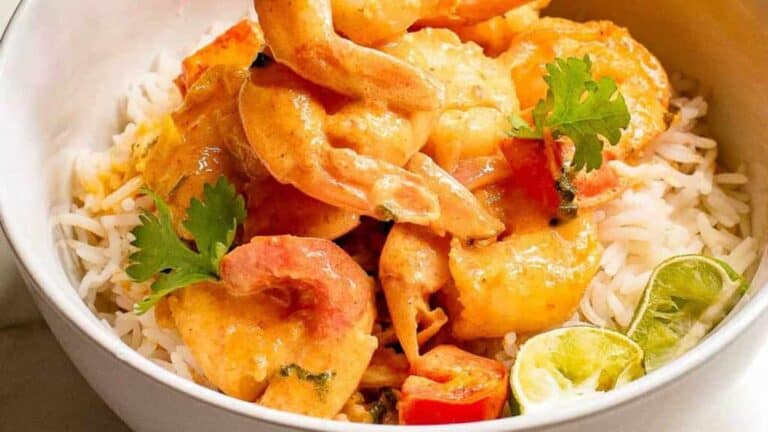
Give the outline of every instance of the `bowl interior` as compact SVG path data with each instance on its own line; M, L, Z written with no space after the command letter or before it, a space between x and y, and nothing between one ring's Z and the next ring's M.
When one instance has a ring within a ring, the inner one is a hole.
M48 297L73 320L92 323L88 331L109 335L80 300L62 263L50 217L52 207L67 203L72 150L85 148L104 149L110 145L110 138L124 122L118 105L133 79L149 70L162 51L178 56L193 45L215 20L234 20L244 15L250 6L249 0L188 1L80 0L75 8L70 3L27 0L0 49L0 134L4 139L0 154L0 212L7 235L23 263ZM758 1L717 1L692 3L684 0L661 0L634 2L556 0L549 13L579 18L607 18L630 27L634 35L654 51L670 71L680 72L700 80L712 105L710 120L713 135L721 141L723 162L732 167L747 161L753 181L750 186L754 202L754 226L762 238L768 213L768 142L755 138L768 135L768 88L760 80L768 71L768 52L765 48L766 31L760 24L768 12ZM766 272L759 272L754 286L762 286L768 279Z

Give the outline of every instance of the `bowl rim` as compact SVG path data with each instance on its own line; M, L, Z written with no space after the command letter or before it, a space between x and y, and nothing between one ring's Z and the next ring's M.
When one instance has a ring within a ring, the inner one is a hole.
M24 276L29 289L55 313L92 344L116 361L149 379L187 397L251 421L260 421L274 425L295 428L306 431L377 432L398 430L420 432L434 431L434 426L401 426L356 424L316 418L282 411L235 399L185 379L159 366L129 347L91 316L66 299L63 290L57 288L57 283L41 264L35 261L33 250L23 242L23 234L6 215L6 209L12 205L12 196L0 190L0 229L5 235L18 267ZM520 431L550 427L576 422L581 419L639 401L666 386L678 382L702 366L737 339L768 307L768 290L764 284L749 300L747 304L692 350L668 365L642 378L597 398L585 400L552 413L540 413L481 422L447 425L441 425L440 429L447 432L465 432L468 428L479 432L503 430ZM5 75L6 46L15 36L17 29L32 4L39 0L20 0L0 38L0 80Z

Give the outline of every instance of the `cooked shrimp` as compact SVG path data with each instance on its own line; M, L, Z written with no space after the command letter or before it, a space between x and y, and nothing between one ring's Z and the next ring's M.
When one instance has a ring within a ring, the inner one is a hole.
M438 113L434 112L416 112L406 116L402 114L377 105L356 101L345 105L326 118L326 133L335 146L349 148L361 154L400 166L404 165L409 159L423 147L435 124Z
M515 38L510 48L500 59L511 67L513 78L516 84L522 108L529 109L546 96L547 86L544 80L545 66L557 57L561 58L590 56L593 62L593 72L596 78L609 77L616 81L620 91L625 98L631 115L631 122L618 145L607 150L620 159L641 155L648 142L666 128L665 120L671 89L667 75L659 61L643 46L632 38L627 30L607 21L578 23L564 19L544 18L535 23L526 31Z
M201 198L204 184L215 183L223 174L247 196L248 212L245 234L246 239L254 235L291 234L334 239L353 229L359 222L359 215L321 202L303 194L291 186L278 184L268 173L248 143L238 112L238 94L248 75L240 67L216 65L207 69L188 90L184 103L163 125L161 136L149 150L146 158L145 179L147 185L168 203L174 216L177 231L186 237L187 233L181 222L192 198Z
M335 26L338 31L355 42L367 46L377 46L401 36L415 24L421 26L441 26L460 23L469 23L485 20L516 8L530 0L362 0L332 0L333 17Z
M331 0L255 0L254 4L259 16L267 44L278 61L290 67L294 72L313 83L351 97L383 102L392 107L412 111L427 111L439 108L442 102L442 88L430 78L429 74L381 52L358 45L339 36L334 29L332 13Z
M442 291L451 318L453 335L461 339L490 338L501 337L510 332L538 332L560 325L573 315L590 281L597 271L602 251L591 214L584 213L575 220L555 228L545 227L530 232L513 234L502 241L486 246L467 246L456 240L452 241L449 264L454 283Z
M374 47L402 36L421 17L427 3L437 4L439 0L332 0L333 23L337 31L354 42L366 46Z
M456 169L451 174L456 180L472 191L501 182L511 177L512 171L504 156L499 155L497 156L489 156L466 159L460 162Z
M205 71L188 90L183 105L164 122L160 136L155 144L148 150L145 162L144 176L147 186L169 203L178 232L186 237L187 233L181 223L191 199L201 197L204 184L215 183L223 174L241 190L248 179L247 174L256 179L268 177L268 173L249 148L237 109L237 93L247 77L246 73L238 68L223 66L215 66Z
M233 66L242 69L247 68L264 46L264 39L260 27L255 23L245 18L234 25L210 43L184 59L182 63L182 73L176 78L175 82L182 94L186 94L187 90L212 66L221 65Z
M429 303L429 296L437 291L450 281L450 273L448 263L449 239L439 237L426 228L407 224L396 224L389 233L380 260L379 275L394 328L401 346L410 362L414 362L419 356L419 347L436 334L447 323L448 317L441 308L432 308Z
M309 320L309 326L318 335L326 335L344 331L359 319L370 305L372 281L357 263L338 246L327 240L286 236L255 237L247 244L237 248L225 256L220 265L221 278L226 282L227 291L233 296L245 296L280 290L287 292L284 297L298 313L306 314Z
M400 221L426 225L438 219L440 215L439 201L435 193L426 186L421 178L391 163L359 154L351 149L334 147L326 133L328 113L322 102L337 97L305 81L280 64L273 64L268 67L253 70L250 80L243 86L240 97L240 112L250 144L272 175L281 183L293 185L306 194L332 205L358 213L384 219L395 218Z
M373 355L377 342L371 334L375 311L373 301L373 282L361 268L335 244L326 240L282 236L278 237L258 237L227 255L221 265L222 282L198 284L187 288L170 298L170 306L176 326L209 380L226 394L279 409L328 418L336 414L355 390ZM303 375L297 371L314 374L314 379Z
M240 89L247 78L247 72L239 66L215 65L208 68L198 80L189 88L184 100L184 104L172 115L174 122L179 129L187 146L192 146L198 143L221 146L229 151L239 162L245 174L252 179L267 178L269 174L248 143L238 109L238 98ZM163 172L168 166L158 165L157 170Z
M425 152L431 155L439 165L448 171L453 171L460 160L464 158L498 154L498 143L503 139L508 128L508 117L519 110L515 88L507 69L500 63L485 56L480 47L472 43L462 43L458 36L449 30L441 29L425 29L406 35L393 42L382 47L383 51L405 60L423 70L428 71L446 87L446 98L443 111L429 139Z
M463 23L447 26L452 30L464 41L472 41L483 47L487 56L495 57L507 50L516 36L537 21L540 17L540 11L549 4L551 0L534 0L529 3L512 10L503 15L493 17L481 22L467 24Z
M223 174L241 189L247 179L242 173L239 161L223 146L218 142L212 142L204 140L185 139L170 118L164 122L160 136L148 152L144 177L146 184L168 204L172 214L176 231L185 238L192 238L181 222L191 199L202 197L204 184L215 183Z
M409 372L409 362L404 354L395 352L392 348L379 348L374 354L369 365L360 382L360 389L399 388L408 376Z
M439 125L435 129L424 152L430 154L447 171L453 171L463 159L467 158L494 155L498 150L498 144L508 126L508 121L501 112L492 108L472 108L465 110L448 110L440 118Z
M454 178L438 166L426 155L418 152L405 167L410 171L419 175L425 182L438 196L441 210L440 218L431 224L434 231L442 236L447 232L458 238L476 240L493 238L504 230L504 224L488 212L472 193Z
M531 198L529 194L511 181L506 181L482 187L474 191L474 195L482 202L491 214L498 219L504 222L506 229L501 235L502 239L511 235L516 235L548 229L551 222L556 216L538 202Z
M330 205L310 197L304 194L292 186L281 184L270 177L262 180L249 182L245 188L245 193L247 205L247 216L244 226L244 238L249 239L258 235L280 235L289 234L304 237L312 237L333 240L345 235L359 225L361 219L358 214Z
M468 24L480 22L506 13L528 3L533 0L438 0L438 7L434 8L430 11L426 11L417 24L419 26L441 27L459 23Z

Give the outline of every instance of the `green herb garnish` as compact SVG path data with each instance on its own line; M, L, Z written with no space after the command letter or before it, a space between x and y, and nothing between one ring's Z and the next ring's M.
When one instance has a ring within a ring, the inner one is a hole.
M558 217L565 219L571 219L577 216L578 212L578 206L576 202L576 195L577 191L575 186L572 181L572 172L566 167L564 167L561 175L555 183L555 188L560 198L560 204L558 207Z
M328 382L335 377L335 372L331 371L325 371L317 373L313 373L294 363L293 363L280 367L280 376L285 377L294 376L299 379L310 382L314 385L317 392L323 394L328 390Z
M543 139L547 130L554 138L569 137L576 147L571 166L574 171L598 169L602 164L603 140L607 140L611 145L616 145L620 141L623 129L629 126L631 117L624 98L613 79L604 77L595 82L591 74L592 62L588 55L582 59L574 58L563 59L559 58L546 66L547 74L544 78L549 87L546 99L540 101L533 110L534 130L520 117L512 117L510 136L526 139Z
M170 211L167 204L152 191L144 188L143 193L153 197L158 215L146 212L140 216L141 224L132 231L135 239L131 244L140 249L130 256L131 265L126 269L126 273L136 282L143 282L156 277L151 286L152 293L134 306L134 311L138 314L144 314L165 296L179 289L198 282L219 280L219 262L232 246L237 228L245 218L245 205L243 197L238 195L234 187L223 175L215 185L205 184L203 192L203 201L192 198L183 226L194 236L197 252L193 251L175 232Z
M397 403L397 398L392 389L388 388L382 391L378 399L370 405L368 411L374 424L383 424L387 414L395 411Z

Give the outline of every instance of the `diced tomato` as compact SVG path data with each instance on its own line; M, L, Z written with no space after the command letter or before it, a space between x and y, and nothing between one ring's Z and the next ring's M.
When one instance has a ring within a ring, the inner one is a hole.
M509 139L502 142L501 149L509 164L512 172L511 180L514 185L523 191L532 200L540 204L543 210L553 215L557 213L561 198L556 188L556 181L550 166L551 162L547 156L544 141L538 140ZM554 163L561 164L559 160Z
M411 365L411 374L402 385L402 395L398 406L400 423L410 425L429 425L471 422L494 419L499 416L507 397L508 388L507 381L508 373L506 367L499 362L471 354L451 345L441 345L431 350Z
M620 180L618 174L607 164L603 164L599 169L575 178L574 184L580 197L588 198L592 198L611 190L619 188L620 184Z
M249 66L259 52L263 49L264 43L263 36L260 29L248 19L239 22L218 37L212 42L185 59L182 64L182 74L174 81L183 95L203 74L206 70L215 65L227 65L245 68Z

